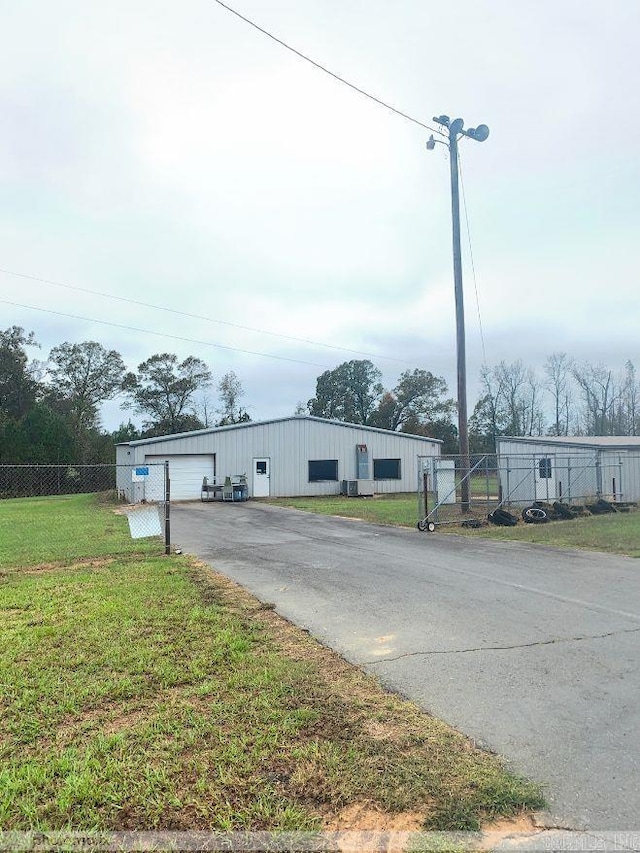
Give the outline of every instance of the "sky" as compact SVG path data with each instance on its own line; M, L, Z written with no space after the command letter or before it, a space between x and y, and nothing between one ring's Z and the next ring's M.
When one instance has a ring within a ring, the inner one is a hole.
M456 353L448 152L445 145L426 151L429 131L353 91L249 26L212 0L110 0L109 4L74 0L0 0L0 328L18 325L36 333L41 360L59 343L95 340L120 352L130 370L156 352L198 356L211 367L215 384L233 369L245 388L244 404L254 420L288 415L313 396L317 375L349 359L368 358L382 371L385 387L393 387L402 371L419 367L444 377L455 395ZM519 359L539 369L554 351L619 369L628 358L639 364L638 308L640 173L636 50L640 4L635 0L450 0L229 0L237 11L329 69L428 126L442 113L491 129L488 141L460 143L466 210L462 211L469 410L478 396L480 366ZM113 401L101 413L104 427L112 430L131 415Z

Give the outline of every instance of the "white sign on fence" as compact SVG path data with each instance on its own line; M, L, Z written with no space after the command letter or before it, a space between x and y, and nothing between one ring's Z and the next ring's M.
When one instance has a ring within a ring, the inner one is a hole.
M131 536L134 539L157 536L161 536L163 532L161 515L160 514L160 507L156 505L146 505L126 510L125 511L128 519Z

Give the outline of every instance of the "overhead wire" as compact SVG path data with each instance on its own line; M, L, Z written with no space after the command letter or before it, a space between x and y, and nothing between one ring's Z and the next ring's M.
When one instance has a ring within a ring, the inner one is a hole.
M440 130L424 123L405 112L391 105L356 85L352 83L281 39L221 0L212 0L212 1L275 42L297 56L356 92L410 122L439 135L445 136Z
M293 358L244 349L216 343L209 340L200 340L164 332L160 332L139 327L116 323L111 321L102 320L41 307L16 302L0 298L0 303L16 307L45 313L49 314L108 326L124 330L148 334L180 341L251 355L327 369L331 369L329 365Z
M464 183L462 164L462 159L458 151L458 167L460 178L460 184L462 192L463 206L471 267L475 293L481 345L483 356L483 365L487 365L487 360L480 305L479 292L477 282L474 258L469 220Z
M318 346L343 352L407 364L407 360L362 351L251 327L240 324L182 311L129 298L110 294L6 269L0 267L0 272L5 274L123 302L217 324L314 346ZM279 45L355 92L412 123L441 136L445 135L439 129L425 123L370 93L346 79L292 46L221 0L211 0L215 3ZM22 308L114 327L218 348L236 352L319 367L328 366L293 358L276 355L194 339L67 313L0 299L0 303Z
M226 326L249 332L266 335L297 343L301 343L368 357L392 361L404 364L409 364L406 360L358 350L336 345L321 342L248 326L228 321L188 312L127 297L121 296L19 272L0 267L0 273L91 295L155 310L162 311L184 317Z

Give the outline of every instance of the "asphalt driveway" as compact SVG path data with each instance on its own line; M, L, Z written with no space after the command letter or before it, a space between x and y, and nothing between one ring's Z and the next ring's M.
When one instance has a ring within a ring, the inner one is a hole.
M557 826L596 830L640 830L640 560L614 556L411 531L322 516L250 502L173 505L172 511L173 542L238 582L351 661L376 674L388 686L507 758L511 768L544 784L551 807L548 819Z

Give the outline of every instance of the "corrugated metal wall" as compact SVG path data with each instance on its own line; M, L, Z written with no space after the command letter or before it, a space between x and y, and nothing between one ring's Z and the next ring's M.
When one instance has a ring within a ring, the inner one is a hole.
M629 451L602 451L600 460L601 466L604 497L615 498L621 501L640 501L640 454Z
M289 419L245 425L171 439L131 445L123 450L118 448L120 456L139 465L147 455L216 454L216 469L218 478L236 474L247 474L250 494L252 490L253 459L263 457L270 458L271 496L289 496L337 494L341 479L356 479L356 444L367 444L370 453L372 478L374 459L400 459L401 480L382 480L375 483L376 493L408 492L417 490L417 455L439 455L441 446L438 442L418 437L372 430L302 417ZM308 478L308 461L338 459L338 482L309 483ZM131 456L125 456L128 448Z
M596 465L597 453L593 448L573 446L569 448L553 444L522 442L515 440L499 440L498 466L503 499L515 504L528 504L537 499L546 501L582 499L588 497L595 497L598 489L598 477ZM541 458L551 459L551 476L546 483L541 481L539 475L539 462Z
M633 451L566 445L525 442L510 440L499 440L498 466L503 496L514 503L528 503L536 499L563 500L594 499L599 495L609 500L640 501L640 454ZM541 457L547 457L552 460L553 474L553 486L547 498L536 493L536 467Z

